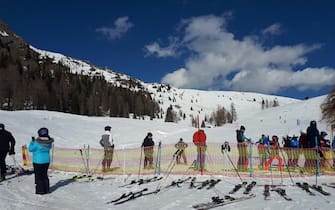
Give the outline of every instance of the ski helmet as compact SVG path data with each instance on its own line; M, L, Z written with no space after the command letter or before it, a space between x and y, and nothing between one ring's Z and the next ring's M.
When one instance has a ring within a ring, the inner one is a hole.
M47 137L48 135L48 129L44 127L43 127L39 129L38 132L39 137Z
M5 127L4 124L0 123L0 130L4 130Z

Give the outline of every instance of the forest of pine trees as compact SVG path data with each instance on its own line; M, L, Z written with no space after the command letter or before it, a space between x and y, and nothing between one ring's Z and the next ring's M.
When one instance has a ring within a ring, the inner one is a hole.
M52 59L48 58L41 59L38 53L32 50L26 42L17 36L0 37L0 110L44 110L57 111L76 114L92 116L100 116L129 117L130 112L137 116L142 116L147 115L153 118L159 113L159 105L151 97L149 93L143 90L132 91L129 89L115 86L109 83L101 76L90 76L71 73L69 68L59 63L54 63ZM130 83L135 81L129 81Z

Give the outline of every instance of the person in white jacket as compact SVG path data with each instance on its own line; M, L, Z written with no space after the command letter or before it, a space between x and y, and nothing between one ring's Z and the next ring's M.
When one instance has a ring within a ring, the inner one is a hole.
M111 126L105 126L105 134L103 134L100 141L100 145L104 148L104 157L102 163L102 171L105 172L111 170L111 166L113 158L114 148L114 143L113 138L111 132Z

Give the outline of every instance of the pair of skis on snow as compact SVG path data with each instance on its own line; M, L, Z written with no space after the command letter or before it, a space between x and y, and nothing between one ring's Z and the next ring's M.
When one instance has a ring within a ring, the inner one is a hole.
M148 192L148 188L145 188L138 191L124 193L118 198L108 202L106 204L114 203L114 205L118 205L135 199L140 197L152 194L157 194L161 190L160 188L152 191ZM179 184L181 184L191 179L193 177L188 177L184 179L179 179L176 181L172 181L171 184L168 185L163 188L163 189L175 186L179 186ZM126 186L131 185L137 183L147 183L160 180L163 178L161 177L155 177L147 179L146 178L145 182L132 181L128 184L122 186Z
M198 210L205 210L214 208L226 205L243 201L249 199L253 198L257 195L250 193L254 186L256 186L256 182L254 181L250 182L252 183L247 184L247 182L243 182L240 184L235 185L232 191L229 192L229 194L233 194L240 190L243 187L245 187L245 189L243 193L244 195L240 197L233 197L229 195L225 195L223 198L217 197L213 197L211 198L212 200L208 202L196 204L192 206L194 208Z
M244 192L242 193L245 194L249 194L254 186L256 185L256 182L254 181L250 182L252 183L246 184L248 183L244 181L244 182L241 183L234 186L234 187L229 193L229 194L233 194L240 190L241 188L245 188Z
M324 190L323 189L321 186L313 185L309 185L309 184L305 182L301 183L302 182L297 182L296 185L297 186L308 193L309 195L313 196L317 195L315 193L310 190L311 189L312 189L322 194L323 195L327 196L331 195L330 193ZM279 187L273 186L271 191L275 191L276 192L286 200L288 201L292 201L292 198L288 197L288 196L286 193L285 189ZM270 193L270 185L265 185L264 188L264 199L267 200L269 199Z
M222 198L218 197L211 197L212 201L198 204L193 205L192 207L198 210L205 210L214 208L227 205L230 204L239 202L253 198L257 195L254 194L248 194L250 195L245 195L241 197L236 198L228 195L226 195Z
M130 181L130 183L125 184L121 186L118 187L125 187L137 184L140 185L152 182L158 181L162 179L163 179L163 177L159 177L155 176L150 178L144 179L135 179Z
M217 184L222 180L218 179L211 179L200 182L200 184L196 185L195 182L196 184L195 179L196 179L195 177L191 180L189 188L191 189L195 188L199 190L203 189L207 189L208 190L213 188Z
M331 195L330 193L324 190L323 189L320 185L309 185L308 183L304 182L303 183L297 182L296 185L300 188L307 192L309 195L314 196L315 196L315 193L310 190L311 189L312 189L322 194L323 195L327 196Z
M275 191L276 192L282 197L286 200L288 201L292 201L292 198L288 197L287 193L286 195L286 190L282 188L278 187L274 185L271 186L272 187L271 191ZM264 190L263 194L264 196L264 200L268 200L270 199L270 185L266 185L268 184L264 185Z
M148 188L145 188L138 191L130 192L122 194L120 197L114 200L108 202L105 204L109 204L114 203L114 205L118 205L135 199L140 197L156 193L158 193L158 191L156 190L150 192L146 192L148 191Z

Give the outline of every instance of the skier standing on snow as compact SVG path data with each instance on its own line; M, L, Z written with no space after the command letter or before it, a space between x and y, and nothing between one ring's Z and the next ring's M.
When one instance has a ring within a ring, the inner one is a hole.
M114 146L114 141L111 132L111 126L105 126L104 131L105 129L105 134L103 134L100 141L100 145L104 148L104 157L102 163L102 172L105 172L110 170L112 161L113 160Z
M307 132L308 150L308 156L306 160L308 162L307 167L308 165L309 170L314 170L316 166L317 156L316 158L315 151L315 147L320 145L320 134L318 129L317 128L316 120L315 122L314 120L310 122L310 126L307 128ZM323 157L322 153L319 152L319 154L321 158Z
M332 147L331 145L332 150L333 164L334 169L335 167L335 137L334 135L332 142Z
M245 128L243 125L241 125L239 130L236 130L237 145L238 149L239 156L237 166L238 170L243 171L247 171L248 167L249 160L248 143L251 140L244 136Z
M185 150L188 146L188 144L184 142L182 138L180 138L180 140L175 144L175 148L176 148L180 151L176 158L177 165L178 164L180 164L180 159L183 158L184 164L187 164L186 153L185 155Z
M261 138L255 143L258 144L258 151L260 160L259 169L264 169L264 165L267 160L269 156L269 137L262 134Z
M154 146L155 144L152 138L152 134L150 131L145 138L143 142L141 147L143 148L144 154L144 169L153 169L153 162Z
M330 148L331 148L330 141L329 139L326 139L327 134L328 136L327 132L323 131L321 131L320 136L320 149L324 157L321 161L321 167L328 169L329 169L329 166L331 166L330 162L329 162L331 158L330 159L331 155Z
M7 152L9 155L13 155L15 154L14 150L15 146L15 140L11 133L9 131L5 130L5 128L4 124L1 123L0 126L0 173L1 171L0 181L6 180L5 179L6 173L6 164L5 159L6 161Z
M35 189L36 189L35 193L38 194L46 194L50 192L49 188L48 167L49 169L50 159L50 150L54 141L54 139L49 136L48 129L44 127L38 130L38 138L36 139L32 136L32 140L29 145L29 152L33 152L33 164L35 176Z

